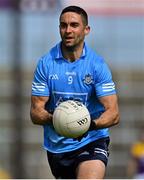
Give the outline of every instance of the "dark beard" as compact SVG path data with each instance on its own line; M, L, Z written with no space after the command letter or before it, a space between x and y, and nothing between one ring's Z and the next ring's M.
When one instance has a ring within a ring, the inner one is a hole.
M62 46L69 52L74 52L77 46L77 45L70 46L66 46L62 41L61 46Z

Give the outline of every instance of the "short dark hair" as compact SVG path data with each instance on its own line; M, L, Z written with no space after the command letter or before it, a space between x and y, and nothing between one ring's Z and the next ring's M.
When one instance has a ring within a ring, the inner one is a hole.
M60 19L62 15L63 14L67 12L74 12L81 15L84 23L86 25L88 25L88 16L85 10L80 7L76 6L69 6L65 8L64 8L61 13L60 15Z

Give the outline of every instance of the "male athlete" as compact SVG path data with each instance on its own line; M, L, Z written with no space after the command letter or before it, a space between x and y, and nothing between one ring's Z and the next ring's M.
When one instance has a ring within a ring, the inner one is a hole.
M31 118L34 124L42 125L44 128L44 148L47 152L49 164L52 172L55 178L70 179L78 178L81 179L103 179L104 177L109 154L108 148L109 140L109 135L108 128L115 125L119 122L119 114L116 91L115 90L115 86L109 68L102 57L98 55L91 49L87 45L84 40L86 35L88 35L90 31L87 14L82 8L75 6L70 6L63 9L60 15L59 22L59 28L61 37L61 41L39 60L37 67L34 74L34 78L32 84L31 111ZM56 107L62 102L68 100L68 99L80 101L87 106L91 116L91 127L85 136L78 139L68 138L61 136L55 132L53 125L53 113Z

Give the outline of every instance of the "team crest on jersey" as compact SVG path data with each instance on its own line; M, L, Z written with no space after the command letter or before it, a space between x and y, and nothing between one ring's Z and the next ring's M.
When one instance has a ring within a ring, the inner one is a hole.
M92 75L88 74L86 75L85 76L85 77L83 81L84 81L84 83L89 85L89 84L93 83L93 79Z

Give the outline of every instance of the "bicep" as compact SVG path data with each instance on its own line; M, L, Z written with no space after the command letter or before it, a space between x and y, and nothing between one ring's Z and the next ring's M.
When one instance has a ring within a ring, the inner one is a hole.
M105 96L101 97L100 100L100 101L103 105L105 109L105 112L102 114L100 119L103 119L104 122L102 126L101 124L101 127L109 127L115 125L119 123L120 116L119 113L118 102L116 94L112 94L114 95Z
M102 103L106 110L111 109L109 110L118 111L118 99L116 94L114 94L112 95L101 97L99 99L101 103Z
M31 119L34 124L43 125L50 123L51 123L52 119L52 115L45 109L45 106L49 99L49 97L41 96L32 96L31 99L31 106L30 115Z
M50 97L44 96L31 96L31 109L41 108L45 108L45 104L48 102L49 98Z

